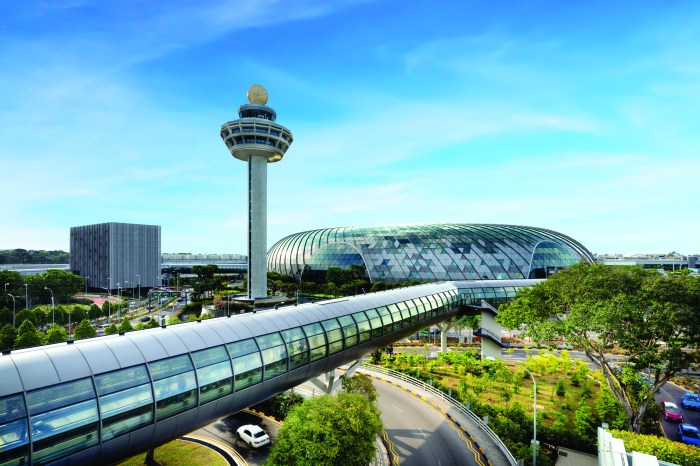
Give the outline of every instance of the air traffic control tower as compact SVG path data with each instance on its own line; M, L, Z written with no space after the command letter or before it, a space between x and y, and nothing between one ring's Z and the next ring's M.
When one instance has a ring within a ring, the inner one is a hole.
M248 163L248 299L267 298L267 221L267 164L280 161L293 141L291 132L286 128L276 123L276 112L267 105L268 93L262 86L255 84L249 88L247 95L249 103L239 106L239 119L227 122L221 126L221 136L233 157Z

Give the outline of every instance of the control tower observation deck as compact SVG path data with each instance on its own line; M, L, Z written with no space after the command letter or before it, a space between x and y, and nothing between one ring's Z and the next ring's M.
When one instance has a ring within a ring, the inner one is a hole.
M249 103L239 106L239 119L227 122L221 126L221 136L233 157L248 163L248 219L248 299L267 298L267 220L267 164L280 161L293 141L292 134L287 128L276 123L276 111L267 106L268 94L262 86L256 84L250 87L247 94Z

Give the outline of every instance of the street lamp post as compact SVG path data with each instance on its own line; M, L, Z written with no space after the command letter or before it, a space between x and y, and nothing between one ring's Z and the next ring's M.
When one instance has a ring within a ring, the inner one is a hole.
M140 275L138 274L136 274L138 286L138 298L140 301Z
M26 283L24 284L25 288L25 304L27 309L29 309L28 292L28 284Z
M109 290L107 290L108 292L107 302L108 306L108 325L112 324L111 323L111 304L109 300Z
M52 324L56 323L55 322L54 302L54 297L53 293L51 289L47 287L44 287L44 289L49 290L51 293L52 312Z
M7 293L7 288L9 284L10 283L5 283L4 286L4 292Z
M12 296L14 295L8 293L8 294L13 300L13 328L16 328L15 323L15 319L16 303L15 296Z
M121 290L120 283L117 284L118 296L118 322L122 323L121 322L120 312L121 310Z
M537 409L536 400L536 396L537 388L536 381L534 377L530 371L526 368L523 369L529 374L533 381L533 396L534 400L533 405L533 466L536 466L537 443L536 438L536 430L537 426L536 417L536 407Z
M85 289L85 293L87 296L87 281L90 277L88 276L86 277L84 277Z

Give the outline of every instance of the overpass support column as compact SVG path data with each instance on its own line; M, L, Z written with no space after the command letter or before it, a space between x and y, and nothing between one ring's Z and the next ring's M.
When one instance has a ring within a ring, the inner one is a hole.
M483 336L481 338L481 355L482 359L489 357L497 358L501 356L501 349L503 345L500 340L503 327L497 322L495 320L493 312L484 310L481 314L481 328L486 330L492 334L499 342L490 341L492 340Z
M344 376L350 377L362 364L362 357L356 361L342 374L340 374L336 378L336 368L316 378L310 379L310 382L319 389L328 394L335 393L341 385L342 381L341 377Z

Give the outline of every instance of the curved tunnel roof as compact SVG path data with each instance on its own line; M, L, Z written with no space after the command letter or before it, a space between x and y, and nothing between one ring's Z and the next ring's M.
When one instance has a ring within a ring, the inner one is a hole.
M268 270L299 276L309 271L326 270L330 267L348 268L352 264L365 265L370 281L400 282L414 280L424 281L544 278L552 271L570 266L582 260L592 262L594 257L583 245L566 235L547 229L524 226L485 224L428 224L409 226L345 227L314 230L290 235L277 242L268 252Z

